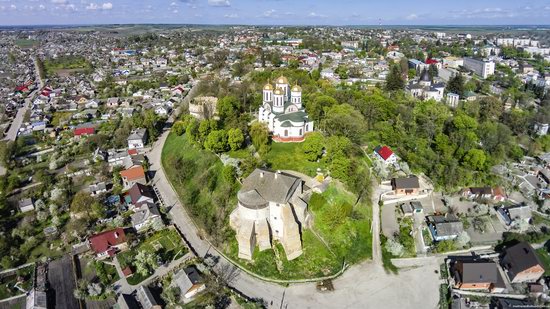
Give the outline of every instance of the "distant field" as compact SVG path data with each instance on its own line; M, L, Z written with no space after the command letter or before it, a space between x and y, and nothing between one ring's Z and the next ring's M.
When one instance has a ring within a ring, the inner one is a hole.
M53 74L57 74L61 76L66 76L73 72L81 71L92 68L91 64L84 57L78 56L64 56L54 59L48 59L44 60L44 64L45 72L47 76L52 76Z
M39 43L40 42L36 40L24 39L19 39L15 41L15 44L21 48L29 48L37 46Z

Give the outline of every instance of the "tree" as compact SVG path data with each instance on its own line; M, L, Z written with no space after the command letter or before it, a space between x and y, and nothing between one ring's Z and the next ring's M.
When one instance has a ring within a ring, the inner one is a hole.
M385 244L384 246L386 250L392 254L394 256L399 257L403 255L404 253L404 248L402 244L393 239L388 239Z
M244 140L244 136L240 128L235 128L233 129L229 129L228 134L228 141L230 148L234 151L239 149L242 147Z
M209 150L214 151L212 152L219 153L224 152L228 150L228 138L227 133L226 131L222 129L223 130L217 130L210 132L205 142L204 143L204 147Z
M484 151L480 149L472 149L467 152L467 153L463 159L463 161L464 165L474 170L483 170L485 167L485 163L486 165L487 158Z
M352 140L357 142L364 133L365 125L365 121L363 115L352 106L348 104L342 104L333 106L328 110L325 118L322 124L327 133L331 135L337 135L344 136Z
M458 236L455 241L456 243L459 247L463 247L467 246L470 241L470 237L466 231L462 231Z
M397 65L393 65L390 70L389 74L387 75L386 82L386 90L391 91L395 91L404 89L405 83L399 68Z
M269 141L269 131L266 125L262 123L258 122L254 122L251 126L250 131L250 135L252 142L252 143L257 151L259 151L261 147L268 147Z
M428 73L429 75L432 80L436 77L438 76L438 70L436 65L435 64L431 64L428 69Z
M464 97L465 89L465 84L463 76L459 73L458 73L450 79L447 85L447 91L453 93L457 94L461 97Z
M75 214L81 213L85 213L89 218L92 214L91 210L93 205L98 202L86 192L82 191L79 191L74 197L71 203L70 208L71 212Z
M141 250L136 255L134 264L136 268L136 272L142 276L145 277L149 276L159 264L159 258L155 254L145 250Z
M177 123L176 121L172 127L172 132L180 136L184 134L186 130L186 124L182 121L177 121Z
M308 136L302 145L302 149L305 154L306 159L312 162L318 160L322 156L324 147L324 138L320 132L314 132Z

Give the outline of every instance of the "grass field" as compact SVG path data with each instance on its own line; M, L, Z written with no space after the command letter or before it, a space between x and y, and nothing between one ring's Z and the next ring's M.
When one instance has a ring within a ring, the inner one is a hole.
M138 246L130 250L118 254L117 258L122 268L129 266L135 271L134 262L134 258L137 252L144 250L152 253L156 253L163 249L165 256L169 261L177 259L184 256L188 251L177 231L173 229L165 229L155 233L155 234L141 242ZM147 278L137 273L133 273L135 274L127 279L130 284L134 285L139 283Z
M14 44L21 48L30 48L38 45L39 42L37 40L25 39L17 39Z
M267 155L265 159L269 167L274 170L292 170L300 172L310 176L315 176L318 168L325 169L324 165L321 163L308 161L305 157L302 148L303 143L272 143L270 152Z
M546 248L541 248L536 250L538 256L542 263L545 270L545 276L549 276L550 274L550 255Z

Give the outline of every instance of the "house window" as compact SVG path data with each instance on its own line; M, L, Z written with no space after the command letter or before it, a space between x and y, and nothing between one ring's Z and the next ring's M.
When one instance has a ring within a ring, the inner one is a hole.
M277 220L277 217L272 218L275 220Z
M287 137L288 135L288 130L285 130L284 132L284 136Z
M300 135L304 134L301 132L303 132L301 128L299 131L299 135Z

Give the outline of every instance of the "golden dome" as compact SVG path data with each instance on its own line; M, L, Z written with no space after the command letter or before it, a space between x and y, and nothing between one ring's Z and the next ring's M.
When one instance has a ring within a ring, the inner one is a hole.
M282 75L278 78L277 79L277 84L288 84L288 79Z
M275 88L274 95L283 95L283 90L279 88L277 88L276 90Z
M298 85L294 85L291 90L293 92L301 92L302 90L302 88Z
M271 90L271 92L274 88L270 83L267 83L263 88L263 90Z

